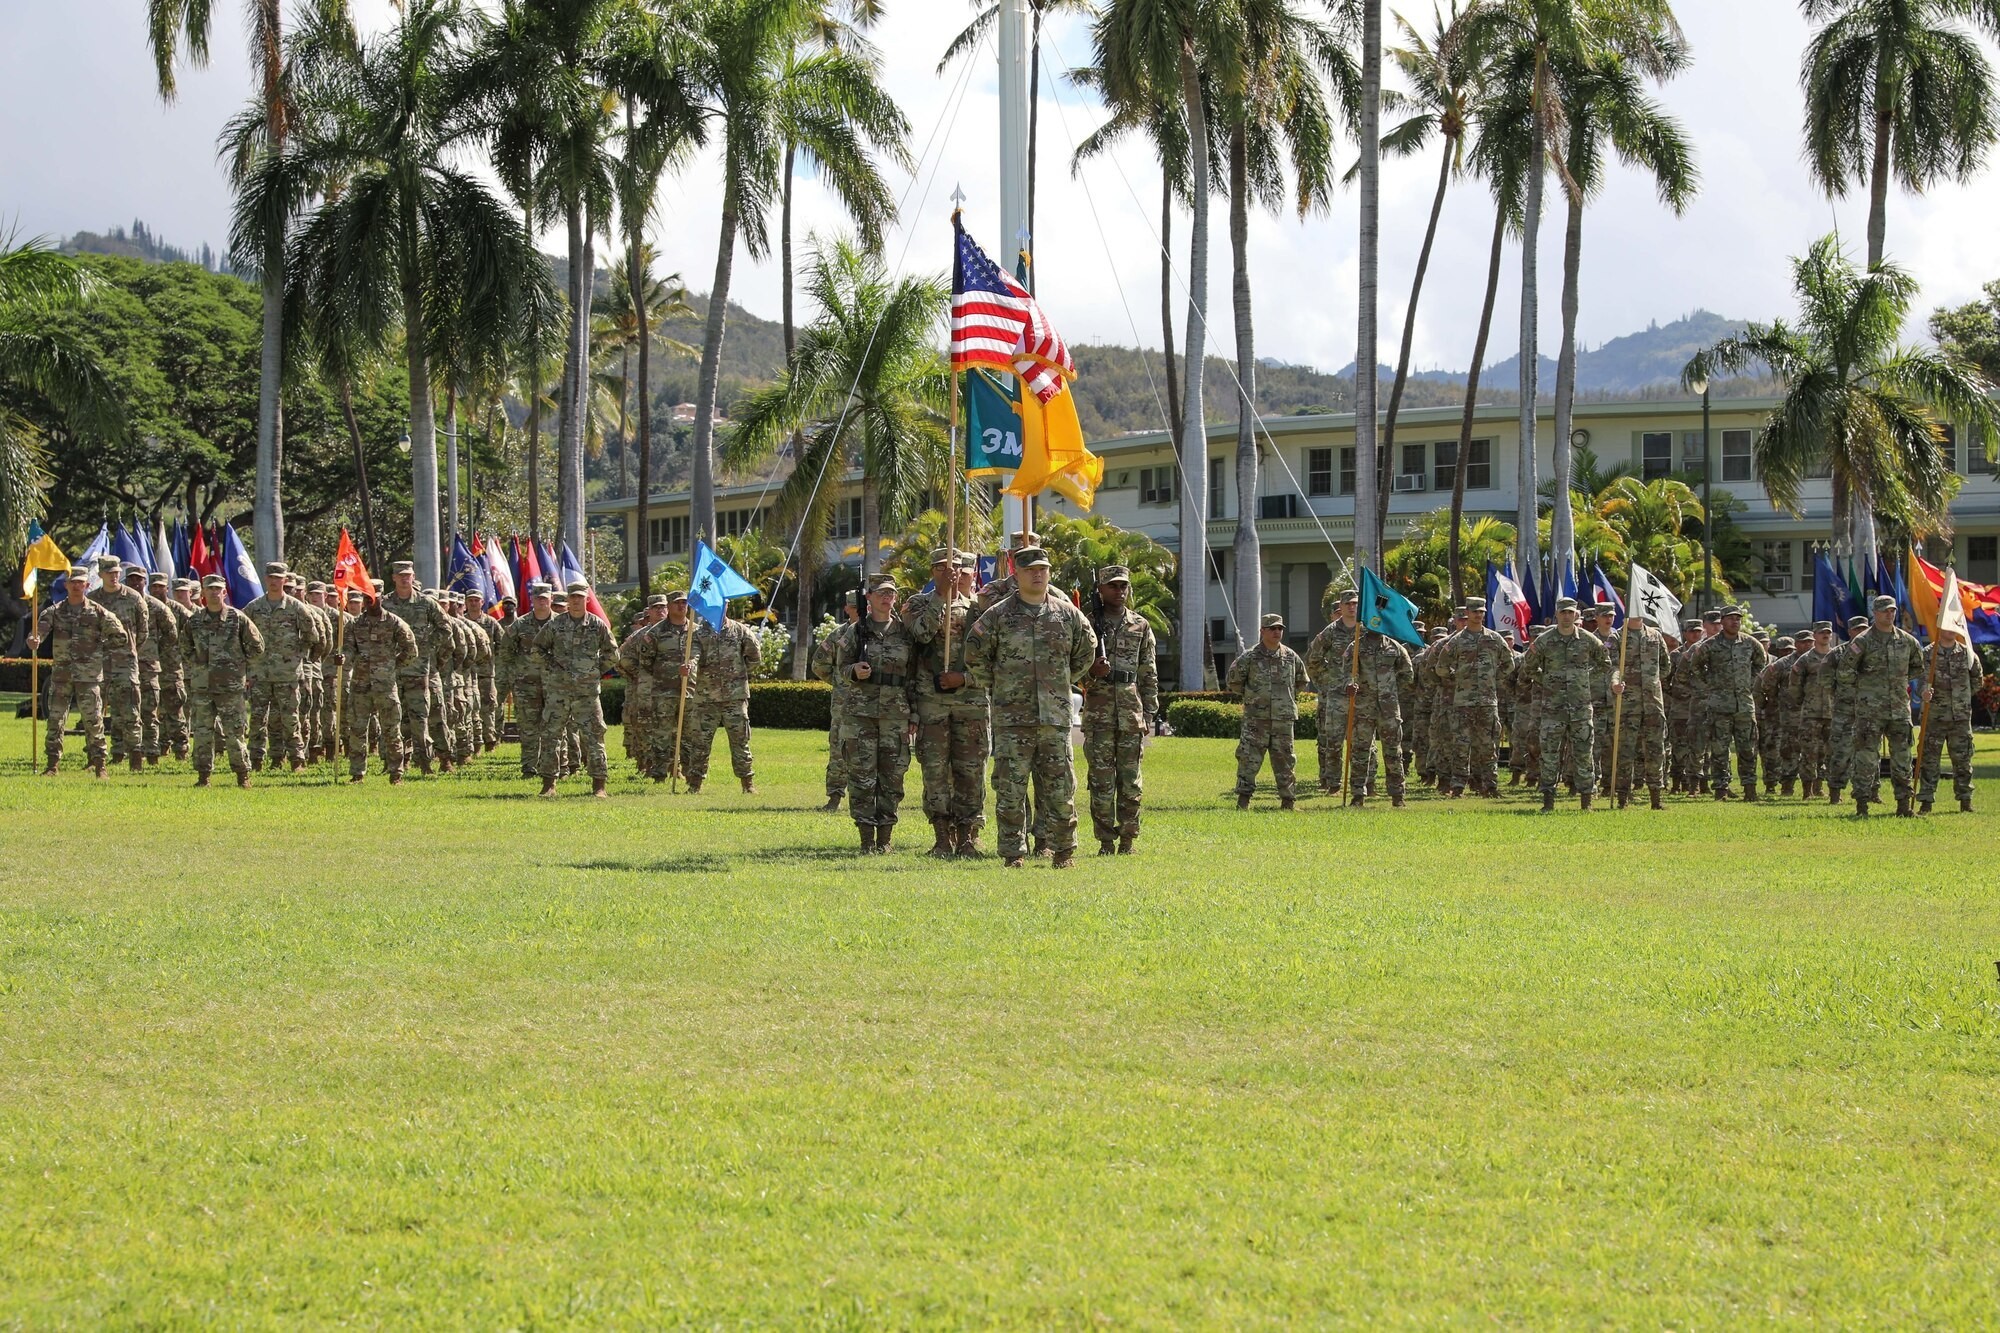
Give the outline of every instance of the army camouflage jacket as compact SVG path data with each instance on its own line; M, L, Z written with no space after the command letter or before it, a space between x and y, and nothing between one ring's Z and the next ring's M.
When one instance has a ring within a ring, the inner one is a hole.
M1095 637L1083 612L1053 590L1042 604L1033 605L1011 595L976 620L967 637L967 664L973 681L990 694L992 724L997 727L1069 727L1071 719L1071 686L1082 677L1096 656Z
M1792 663L1790 654L1780 655L1773 653L1768 662L1757 678L1755 694L1759 717L1771 722L1786 715L1788 704L1788 690Z
M556 618L552 616L549 621L540 621L531 615L516 617L507 627L501 641L498 659L508 683L540 684L543 678L543 665L536 647L541 631ZM420 670L420 664L413 664L410 670Z
M1473 626L1459 631L1446 641L1445 649L1439 656L1439 673L1449 684L1449 701L1456 706L1497 705L1501 688L1510 680L1514 667L1514 656L1504 636L1482 626Z
M391 591L380 599L385 612L401 618L411 629L419 645L419 659L405 668L404 675L421 674L431 669L439 655L449 650L449 632L444 614L435 600L419 592L406 599Z
M979 615L977 598L971 595L953 597L949 602L938 592L921 592L911 596L902 607L902 618L919 650L916 664L918 701L984 706L987 695L970 681L966 663L965 643L970 628ZM968 674L967 682L954 691L938 691L936 677L949 669ZM946 663L943 642L948 606L951 625L951 662Z
M264 650L252 670L258 679L282 682L299 679L304 658L315 649L322 631L321 622L304 602L287 594L275 599L266 594L250 602L241 612L256 625L264 644Z
M580 617L566 613L554 616L536 637L536 652L541 658L544 686L595 687L601 675L617 665L617 651L608 626L595 616L587 613Z
M1899 709L1906 720L1910 709L1910 684L1923 676L1925 669L1924 651L1914 636L1897 627L1885 631L1872 627L1849 642L1855 669L1855 704L1858 718L1893 720Z
M1622 632L1623 644L1613 643L1609 645L1614 677L1622 680L1626 688L1626 698L1640 700L1657 707L1664 707L1667 686L1677 673L1674 657L1658 629L1635 617L1628 621ZM1618 675L1617 664L1622 651L1624 665L1622 677Z
M343 652L347 677L354 689L362 690L395 685L396 677L416 661L419 650L413 633L401 619L385 612L353 618L344 632Z
M244 686L253 663L265 652L262 637L255 623L247 614L225 605L218 611L210 611L205 606L192 613L183 641L184 655L189 669L191 687L220 691L240 690Z
M1693 666L1701 688L1701 704L1708 713L1725 715L1755 712L1755 682L1768 662L1768 654L1762 645L1748 635L1740 634L1734 639L1722 635L1704 640L1695 651Z
M182 672L181 627L189 613L177 603L148 595L149 611L159 630L157 637L158 660L164 675L172 677Z
M86 597L82 603L73 606L66 598L57 603L42 621L41 642L49 646L53 665L76 683L98 682L103 679L107 658L120 651L129 652L129 637L123 622L103 605Z
M1543 717L1589 718L1598 695L1599 680L1610 670L1603 642L1593 633L1580 629L1573 635L1565 635L1557 628L1533 641L1520 666L1538 686Z
M1236 657L1229 666L1226 688L1241 695L1244 719L1290 723L1297 718L1299 696L1309 688L1311 683L1305 662L1295 650L1281 643L1273 650L1260 643Z
M498 666L498 656L502 627L495 619L481 612L467 618L468 623L478 632L483 642L476 668L480 679L491 679L496 677Z
M620 665L634 678L650 681L650 689L658 696L671 694L678 698L680 692L679 673L684 661L696 668L689 678L689 698L695 698L694 687L700 678L703 647L701 636L694 633L694 621L692 617L679 627L665 618L630 637L619 652Z
M1835 649L1821 652L1815 648L1794 655L1791 668L1799 701L1799 712L1804 718L1822 720L1831 719L1834 713L1834 672L1837 661Z
M86 598L103 606L117 616L125 627L129 639L124 645L113 644L106 652L106 667L131 664L137 661L141 647L153 633L148 599L122 586L107 584L89 592Z
M908 722L915 700L919 649L903 617L893 614L886 623L878 623L866 616L839 628L829 640L826 657L827 675L843 693L846 716L876 718L897 722ZM866 681L855 678L853 667L864 661L870 664L870 676Z
M1145 618L1127 606L1114 616L1109 611L1095 619L1092 629L1097 638L1097 659L1109 662L1109 676L1099 677L1086 672L1081 683L1086 726L1094 718L1121 716L1140 725L1159 712L1157 649L1155 634Z
M690 687L690 697L711 703L734 703L748 700L750 679L761 664L761 652L757 637L744 622L726 618L721 629L715 631L704 618L692 617L696 630L696 653L701 658L702 669Z
M1350 677L1356 630L1336 618L1310 640L1303 656L1309 677L1317 694L1321 711L1330 708L1333 696L1342 689Z
M1939 645L1934 643L1926 652L1936 658L1935 675L1927 677L1934 688L1929 717L1932 722L1969 719L1977 683L1983 683L1983 671L1973 650L1963 642Z

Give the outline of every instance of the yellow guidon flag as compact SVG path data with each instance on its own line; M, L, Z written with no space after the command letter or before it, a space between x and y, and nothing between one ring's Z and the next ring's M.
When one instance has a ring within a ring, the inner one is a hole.
M47 533L43 531L38 522L31 521L21 578L24 598L33 601L38 583L40 571L47 570L60 575L67 575L72 564Z
M1073 395L1065 389L1043 404L1032 391L1022 393L1018 405L1022 426L1022 460L1011 481L1002 489L1008 494L1026 498L1052 488L1087 512L1093 506L1095 489L1103 482L1104 462L1086 449Z

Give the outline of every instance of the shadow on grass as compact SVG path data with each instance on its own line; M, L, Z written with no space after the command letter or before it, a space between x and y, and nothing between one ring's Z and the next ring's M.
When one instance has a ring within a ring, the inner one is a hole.
M793 845L761 848L729 853L690 853L649 860L629 858L596 858L571 864L576 869L590 871L697 874L723 874L745 864L854 861L859 859L856 850L822 845Z

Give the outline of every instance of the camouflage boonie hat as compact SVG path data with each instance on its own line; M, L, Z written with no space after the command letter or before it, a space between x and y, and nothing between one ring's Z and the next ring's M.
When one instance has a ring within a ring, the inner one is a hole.
M217 573L204 577L201 585L204 590L211 588L226 589L227 585L226 579Z
M1013 560L1015 568L1044 567L1051 565L1051 561L1046 551L1038 546L1028 546L1015 549Z
M1266 613L1261 617L1260 628L1265 629L1277 628L1281 629L1285 628L1285 622L1281 614L1275 613Z
M1096 582L1100 585L1119 583L1130 583L1131 579L1128 567L1114 564L1101 567L1096 571Z
M1891 595L1881 594L1874 597L1871 602L1871 609L1877 611L1888 609L1897 609L1896 599Z
M407 560L393 562L391 566L391 574L414 573L415 569L414 562Z
M1831 620L1818 620L1813 623L1812 632L1832 632L1835 627Z

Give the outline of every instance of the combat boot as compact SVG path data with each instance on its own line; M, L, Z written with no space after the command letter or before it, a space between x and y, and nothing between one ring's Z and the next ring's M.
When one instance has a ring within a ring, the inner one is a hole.
M172 750L174 756L177 760L184 761L188 759L189 755L189 746L184 742L178 742L173 745Z
M365 774L357 772L351 773L348 780L351 785L363 783Z
M931 822L934 832L934 844L928 854L939 858L952 856L955 851L955 830L949 820L942 816L933 816Z
M1973 812L1973 803L1970 797L1960 798L1959 805L1960 812L1969 814Z
M1353 807L1363 807L1366 797L1364 791L1356 791L1349 803Z
M129 758L129 770L134 773L139 773L143 772L144 764L143 757L135 752Z
M701 783L702 779L690 776L687 780L687 790L692 794L698 794L701 788Z
M1251 798L1249 794L1239 793L1237 796L1237 808L1239 811L1246 810L1250 807Z
M819 809L823 812L831 813L839 811L842 801L842 793L835 793L830 795L826 801ZM655 781L664 780L664 774L655 777Z
M1124 855L1132 854L1136 834L1129 832L1124 832L1119 839L1117 849L1117 854ZM1969 801L1964 804L1969 810Z
M293 756L289 762L289 767L292 772L297 772L305 767L305 761L299 757Z
M211 780L211 774L205 770L201 770L197 772L197 776L194 786L199 787L209 787Z
M592 797L598 799L608 799L607 780L601 777L593 777Z
M427 777L432 774L432 763L429 757L419 757L417 763L420 774ZM524 776L537 776L532 773L524 772Z
M1713 799L1718 802L1724 802L1732 799L1732 794L1729 788L1718 785L1713 790Z
M1895 816L1906 818L1913 817L1913 811L1912 796L1907 793L1897 795Z
M1780 784L1780 793L1784 798L1788 799L1792 797L1794 784L1793 780L1787 779Z
M1282 811L1293 811L1295 808L1295 798L1291 797L1282 797L1280 801L1280 807Z
M1580 809L1588 812L1591 808L1593 796L1588 790L1579 795Z
M1663 791L1661 787L1655 786L1650 788L1650 809L1655 810L1664 810Z
M1520 772L1516 772L1510 771L1508 787L1515 787L1520 785L1522 776Z
M1616 808L1621 810L1629 807L1631 793L1630 788L1621 787L1616 790L1615 800Z
M1756 786L1754 782L1746 785L1742 799L1747 803L1757 803L1760 799ZM1764 799L1768 799L1771 793L1767 787Z
M1842 798L1842 787L1836 784L1830 787L1828 791L1828 803L1832 805L1837 805L1841 804Z
M453 762L449 756L441 754L436 757L440 775L452 773L454 766Z
M390 785L401 785L403 778L402 770L391 770L388 775L388 781Z
M1074 850L1065 850L1054 853L1051 869L1062 870L1071 868L1074 863Z
M147 767L157 767L159 762L159 756L155 755L148 755L145 759Z
M1115 855L1117 848L1116 840L1108 838L1100 838L1099 842L1098 855L1103 856Z
M1018 869L1023 867L1024 863L1024 858L1019 855L1006 857L1004 863L1004 867L1008 869Z
M1857 817L1866 818L1868 815L1868 802L1865 796L1857 796L1855 799L1855 812Z
M254 770L262 769L264 758L263 752L252 750L249 757L250 767ZM118 762L121 756L113 754L113 762Z
M1921 800L1918 807L1918 812L1922 815L1928 816L1933 813L1933 801L1929 799Z
M1542 791L1542 801L1541 808L1544 813L1553 812L1555 805L1555 790L1551 787L1544 787Z
M959 857L976 859L983 855L978 845L979 827L976 823L965 823L957 826L956 853Z
M93 780L102 781L106 779L106 768L103 762L100 761L91 765L90 769Z
M892 826L882 825L876 827L876 834L875 853L880 854L887 854L891 848L893 830Z
M1405 807L1405 792L1398 790L1390 792L1390 799L1392 808L1400 809Z
M753 795L757 794L753 778L746 777L741 780L741 787L744 794Z
M1048 842L1045 836L1037 834L1032 837L1031 854L1034 858L1039 859L1049 855L1049 849Z
M236 772L236 780L239 788L248 788L252 785L251 780L251 773L247 770Z
M544 798L556 798L556 782L553 777L543 778L543 784L539 795Z
M54 758L48 758L44 767L41 771L40 775L45 776L52 775L56 773L58 769L58 760Z
M874 826L866 824L856 824L860 842L860 851L863 856L872 854L874 846Z

